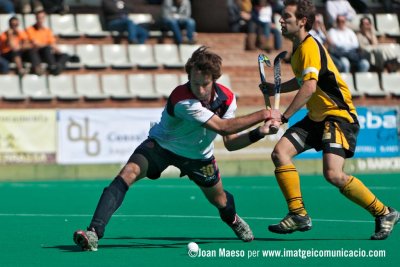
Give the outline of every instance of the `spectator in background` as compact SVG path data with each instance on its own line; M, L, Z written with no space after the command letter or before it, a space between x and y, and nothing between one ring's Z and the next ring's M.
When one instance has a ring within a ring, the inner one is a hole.
M128 42L131 44L144 44L148 38L148 31L144 28L136 24L128 17L129 13L125 0L102 0L102 9L105 19L106 29L109 31L116 31L121 33L128 32Z
M194 36L196 25L195 20L191 16L191 4L189 0L164 0L162 7L162 23L169 29L173 32L175 41L178 45L183 43L183 38L181 30L184 29L186 30L187 43L192 44L196 43Z
M15 13L15 9L13 1L9 0L0 0L0 11L5 12L3 13L13 14Z
M48 64L48 70L50 74L57 75L61 73L64 68L66 63L69 59L69 55L62 53L59 49L56 44L56 40L51 30L45 26L46 13L42 10L35 13L36 23L26 29L27 35L32 47L29 52L29 56L32 66L33 72L38 75L43 74L43 70L41 67L41 62L44 62Z
M322 45L327 46L327 34L326 29L324 23L322 14L316 14L314 23L313 24L312 28L309 32L313 37L319 41Z
M243 32L247 32L247 26L251 16L250 12L247 12L242 9L242 0L227 0L228 11L229 17L229 23L231 32L236 32L234 33Z
M47 14L52 14L57 13L64 14L68 12L69 11L69 7L66 3L65 5L65 0L40 0L41 4L42 4L44 9Z
M8 74L9 70L9 62L0 55L0 74Z
M346 17L343 15L339 15L336 20L337 26L332 28L328 31L328 49L335 62L340 72L349 72L353 69L358 72L367 72L369 69L369 62L361 52L359 47L359 43L355 32L346 26Z
M28 50L30 47L27 36L25 32L18 29L19 27L19 19L14 16L9 19L9 29L3 32L0 37L0 47L1 53L4 58L10 62L14 62L16 65L16 72L21 76L27 73L25 69L24 70L22 59L27 57Z
M364 17L360 19L360 30L357 34L358 40L361 48L367 56L367 58L372 66L374 66L376 70L380 72L384 70L385 67L387 67L389 72L396 71L397 66L397 59L399 56L393 51L384 46L379 46L378 39L375 34L370 17Z
M44 9L43 5L40 0L19 0L18 2L17 0L17 5L19 8L20 12L24 14L31 13L33 12L34 13Z
M282 46L282 40L281 33L276 27L273 21L273 17L272 8L268 0L257 0L253 2L253 7L251 15L251 19L249 23L248 29L249 37L249 42L257 42L260 49L270 50L270 38L271 32L274 36L274 49L279 50ZM256 41L251 35L256 33ZM249 44L252 49L253 44Z
M325 8L326 6L327 24L328 28L333 27L335 22L338 15L341 15L345 17L347 21L351 21L355 16L356 12L347 0L328 0L326 3Z

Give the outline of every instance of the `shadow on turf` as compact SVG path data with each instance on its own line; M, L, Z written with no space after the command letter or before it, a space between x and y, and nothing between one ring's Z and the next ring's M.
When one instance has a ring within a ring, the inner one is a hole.
M199 244L205 244L218 242L219 243L229 243L233 241L240 241L236 238L225 238L189 237L116 237L114 238L104 238L104 240L130 240L135 242L128 244L101 244L101 249L114 248L146 249L157 248L176 248L185 247L189 241L194 241ZM341 240L369 240L370 239L344 238L309 238L293 239L271 238L255 238L255 241L281 242L282 241L286 242L299 241L303 242L306 241L318 241ZM57 245L59 246L42 247L48 249L58 249L64 252L83 252L78 246L74 245ZM175 243L163 244L159 244L140 242L136 242L136 240L139 241L139 240L143 241L147 240L152 241L175 241Z

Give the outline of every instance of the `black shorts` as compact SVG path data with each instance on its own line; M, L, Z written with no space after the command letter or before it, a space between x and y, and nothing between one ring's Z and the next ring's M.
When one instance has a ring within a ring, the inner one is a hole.
M172 165L178 168L181 172L181 177L186 175L193 181L200 186L207 187L211 187L218 183L220 179L219 169L218 168L214 156L208 159L191 159L177 155L163 148L153 139L148 139L138 146L128 161L129 162L134 162L132 158L134 154L141 154L148 160L148 168L146 176L151 179L155 179L159 178L161 174L168 166Z
M287 130L284 135L295 147L298 153L303 152L313 147L317 151L321 150L325 153L332 153L340 156L344 158L350 158L354 156L357 136L360 128L358 122L354 123L350 123L339 117L327 117L323 122L317 122L313 121L307 116Z

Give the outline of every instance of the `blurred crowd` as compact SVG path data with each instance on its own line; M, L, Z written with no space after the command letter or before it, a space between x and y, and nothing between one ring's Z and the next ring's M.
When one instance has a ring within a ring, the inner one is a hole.
M362 0L326 0L324 14L318 14L313 27L310 33L322 44L327 48L340 72L395 71L400 67L399 55L394 54L393 51L380 44L370 17L364 15L359 22L359 30L355 31L348 24L356 19L358 14L369 13L368 5ZM36 22L25 29L20 29L21 24L17 16L12 16L9 22L9 28L2 33L0 39L0 73L7 73L9 69L9 63L15 63L17 74L22 75L28 72L24 67L24 61L31 64L30 72L40 75L46 72L57 75L62 71L70 56L61 52L57 47L55 38L51 30L45 26L46 14L65 14L70 10L63 0L0 0L0 12L12 14L21 13L34 13L36 17ZM248 50L262 49L268 53L274 50L281 50L283 41L280 28L279 19L284 7L282 0L226 0L228 10L230 31L236 33L246 33L244 48ZM192 16L191 0L163 0L151 1L147 3L162 5L159 19L161 32L171 32L176 44L196 44L196 22ZM102 14L105 30L127 34L127 39L130 44L145 44L149 37L149 31L146 25L135 23L128 15L133 12L128 7L129 1L123 0L101 0ZM400 3L397 1L382 1L383 7L389 10Z

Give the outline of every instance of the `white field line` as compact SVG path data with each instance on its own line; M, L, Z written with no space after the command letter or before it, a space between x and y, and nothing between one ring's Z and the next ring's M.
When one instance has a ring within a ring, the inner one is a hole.
M155 215L150 214L142 215L138 214L136 215L132 215L114 214L113 218L156 218L179 219L221 219L217 216L207 216L185 215ZM66 218L71 217L92 217L92 214L58 214L24 213L0 213L0 217L62 217ZM326 219L314 219L313 217L313 221L326 222L330 222L353 223L373 223L373 220L368 221L362 220L348 220ZM263 217L243 217L244 219L251 220L280 220L283 218Z

